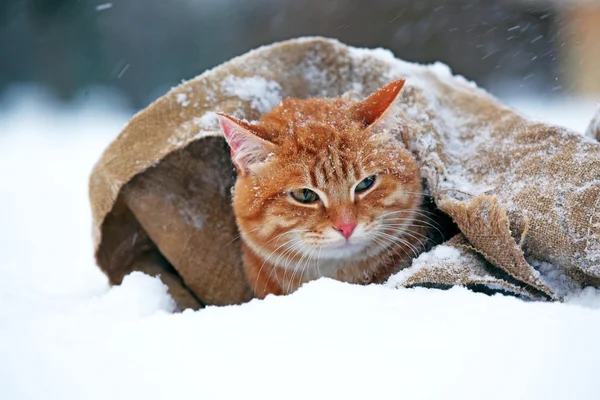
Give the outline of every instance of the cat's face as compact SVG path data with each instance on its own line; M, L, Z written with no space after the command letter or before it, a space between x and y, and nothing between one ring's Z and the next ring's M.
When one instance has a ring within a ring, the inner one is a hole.
M221 118L222 128L232 148L232 155L239 172L234 193L234 208L239 228L246 243L259 255L276 265L283 267L296 265L290 261L301 259L330 260L365 259L376 255L408 234L420 204L422 190L416 162L397 137L398 132L391 129L384 115L400 91L384 94L385 107L373 101L372 96L361 104L339 99L287 100L260 120L258 125L251 125L229 118ZM373 114L367 114L377 105L380 109Z

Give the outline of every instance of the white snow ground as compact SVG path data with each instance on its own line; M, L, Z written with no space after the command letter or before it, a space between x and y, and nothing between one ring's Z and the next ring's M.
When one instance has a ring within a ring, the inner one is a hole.
M5 399L294 399L453 399L599 399L600 321L600 291L590 290L568 304L526 303L511 297L478 295L461 288L444 291L423 289L395 290L380 286L358 287L327 280L316 281L288 297L272 297L244 305L172 314L172 302L158 280L139 274L127 277L122 286L110 288L92 259L87 191L88 172L106 144L114 137L130 116L97 106L62 109L21 97L0 112L0 398ZM587 102L581 106L516 99L510 102L537 117L583 130L592 116L595 104Z

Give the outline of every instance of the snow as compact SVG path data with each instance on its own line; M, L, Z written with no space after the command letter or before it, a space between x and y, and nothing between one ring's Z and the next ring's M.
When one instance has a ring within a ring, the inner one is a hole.
M430 251L421 254L418 258L413 261L413 267L420 265L426 265L430 261L434 260L447 261L455 261L460 259L461 254L460 250L454 247L443 245L439 245Z
M211 128L215 129L219 129L218 121L218 117L216 113L211 111L209 111L200 117L194 119L194 123L206 129L210 129Z
M187 94L183 93L178 93L176 96L176 101L183 107L187 107L190 103L187 97Z
M430 289L394 289L388 286L355 286L324 279L306 285L293 295L256 300L244 305L173 314L173 303L160 281L137 272L126 278L121 286L111 288L93 262L87 189L88 173L107 143L117 134L130 115L98 104L63 108L30 99L16 98L0 106L0 240L0 392L3 399L125 399L204 398L285 399L358 398L496 399L517 398L546 399L597 399L596 369L600 354L597 333L600 329L600 290L588 289L566 304L525 302L511 297L478 295L460 287L445 291ZM520 109L526 113L547 108L547 118L562 119L581 131L593 115L585 109L525 102ZM255 102L259 109L278 101L276 87L266 82L248 82L260 85L273 95L267 103ZM456 250L441 245L433 254L441 258L453 258ZM200 117L207 123L215 116Z
M595 113L600 110L600 100L591 98L590 99L572 98L558 100L546 99L537 99L525 96L508 98L507 103L511 106L517 109L523 110L526 115L533 119L571 128L583 134L589 126Z
M600 137L600 102L597 103L595 116L593 119L590 123L586 131L586 136L594 138Z
M261 77L250 77L242 78L233 76L229 76L224 79L222 83L223 92L232 96L236 96L243 100L250 101L251 107L261 113L265 113L269 111L281 101L281 86L277 82L267 80Z
M96 11L102 11L107 10L113 7L113 3L104 3L96 6Z

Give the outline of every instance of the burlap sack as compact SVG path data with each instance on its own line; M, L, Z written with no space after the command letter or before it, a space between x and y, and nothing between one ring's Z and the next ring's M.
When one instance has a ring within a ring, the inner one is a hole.
M231 187L236 177L214 113L221 112L254 121L285 97L336 96L347 94L362 98L395 79L406 78L400 102L404 122L416 127L411 149L419 161L427 189L439 209L451 216L462 233L443 246L421 256L413 266L390 280L389 284L441 286L462 285L500 289L535 299L558 299L581 286L600 283L600 143L567 129L529 121L474 85L452 74L442 65L422 66L398 60L388 51L357 49L325 38L306 38L269 45L234 59L175 88L135 116L99 160L91 176L90 189L97 263L115 285L135 269L161 276L180 306L197 308L204 304L224 305L247 301L252 295L241 270L240 243L231 207Z

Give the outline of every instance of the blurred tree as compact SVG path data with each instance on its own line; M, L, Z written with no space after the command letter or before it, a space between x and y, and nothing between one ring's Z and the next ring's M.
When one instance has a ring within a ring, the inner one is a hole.
M86 2L78 0L29 0L27 10L32 31L35 41L33 46L34 52L34 61L37 67L34 79L43 82L51 82L54 89L61 98L68 99L82 87L98 80L99 74L105 68L103 55L98 48L98 40L95 23L89 19L89 9L85 6Z
M80 2L77 0L29 0L27 4L29 12L35 16L50 17L62 14L66 14L71 13L76 6L76 3Z
M66 100L90 85L107 85L123 90L137 108L143 107L183 79L188 79L217 64L258 46L293 37L311 35L334 37L352 45L389 48L402 58L420 62L442 61L450 65L453 70L489 88L512 81L515 86L550 92L560 71L555 52L556 42L552 27L556 25L556 13L550 8L522 6L527 3L503 0L327 0L112 0L1 0L0 12L0 91L12 82L33 81L49 85Z

